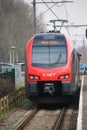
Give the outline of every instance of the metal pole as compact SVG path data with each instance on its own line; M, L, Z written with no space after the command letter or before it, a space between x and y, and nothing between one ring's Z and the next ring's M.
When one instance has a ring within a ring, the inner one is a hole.
M10 51L10 65L12 63L12 59L11 48Z
M13 46L11 47L12 51L12 62L14 65L15 60L15 56L14 52L15 46Z
M36 33L36 2L37 1L33 0L33 16L34 28L34 33Z
M14 48L13 50L13 65L14 63Z

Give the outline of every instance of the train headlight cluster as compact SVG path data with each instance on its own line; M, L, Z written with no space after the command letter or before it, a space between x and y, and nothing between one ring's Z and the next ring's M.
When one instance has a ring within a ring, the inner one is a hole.
M29 75L29 79L34 80L39 80L41 78L39 76L33 75Z
M62 75L57 78L59 79L68 79L70 77L69 74L65 74L67 75Z

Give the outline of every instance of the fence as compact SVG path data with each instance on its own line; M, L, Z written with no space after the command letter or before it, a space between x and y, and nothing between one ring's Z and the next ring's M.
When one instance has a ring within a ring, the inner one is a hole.
M25 88L20 88L22 89L17 90L10 94L0 99L0 117L5 113L9 112L9 108L10 109L15 106L18 106L22 101L23 103L23 101L25 98Z

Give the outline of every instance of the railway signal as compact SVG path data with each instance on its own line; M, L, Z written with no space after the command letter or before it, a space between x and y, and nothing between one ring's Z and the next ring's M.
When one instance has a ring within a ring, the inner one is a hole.
M86 39L87 37L87 28L86 30Z

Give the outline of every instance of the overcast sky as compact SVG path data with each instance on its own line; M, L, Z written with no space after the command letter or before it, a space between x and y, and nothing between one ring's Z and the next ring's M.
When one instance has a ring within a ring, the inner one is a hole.
M57 15L55 16L50 10L43 14L45 15L43 15L45 23L48 24L51 19L53 20L58 18L57 17L61 19L68 19L69 23L78 24L87 24L87 0L74 0L70 0L73 1L73 3L63 4L56 4L52 9L51 7L52 11ZM82 28L70 28L69 31L71 35L85 35L85 31L86 27ZM36 10L37 16L41 13L43 13L46 9L47 11L47 8L45 4L36 4ZM33 0L23 0L25 1L32 5L31 2L33 2ZM45 2L52 1L59 1L59 2L63 0L44 0ZM42 2L42 0L36 0L36 2ZM50 7L54 4L48 4L49 8ZM65 30L63 29L61 30L65 32ZM69 0L67 0L69 1L71 1ZM49 30L49 27L48 28Z

